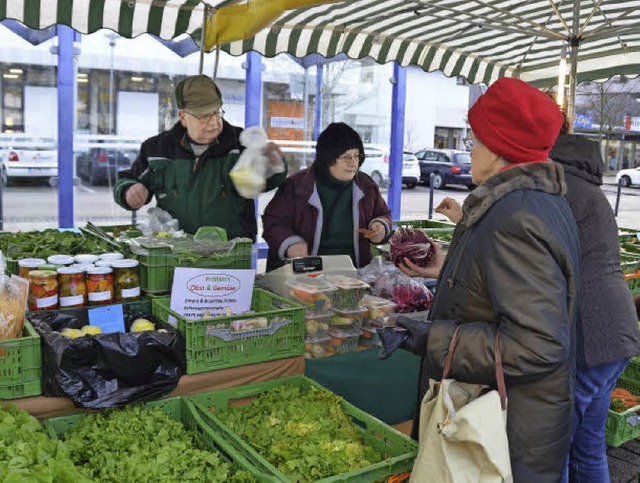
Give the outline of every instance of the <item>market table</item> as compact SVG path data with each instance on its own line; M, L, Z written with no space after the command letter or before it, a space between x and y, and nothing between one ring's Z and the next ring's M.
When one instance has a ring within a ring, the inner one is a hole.
M307 360L305 374L333 392L343 397L357 407L390 425L413 419L417 398L417 382L420 358L403 350L396 351L389 359L383 360L378 359L378 350L374 348L345 354L337 354L327 358Z
M237 367L192 375L186 375L181 378L176 389L165 397L191 395L221 389L295 375L304 374L305 359L301 356ZM84 411L74 406L70 399L53 397L38 396L5 401L4 404L13 404L17 407L24 410L39 419L43 419L77 413Z

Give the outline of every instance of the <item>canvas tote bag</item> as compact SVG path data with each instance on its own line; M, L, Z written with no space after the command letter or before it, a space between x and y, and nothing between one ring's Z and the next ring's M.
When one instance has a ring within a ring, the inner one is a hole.
M459 326L454 332L449 346L441 381L429 379L429 388L421 403L419 448L410 479L411 483L444 483L513 482L506 427L506 391L497 335L494 346L497 384L498 390L492 390L489 386L459 382L448 377Z

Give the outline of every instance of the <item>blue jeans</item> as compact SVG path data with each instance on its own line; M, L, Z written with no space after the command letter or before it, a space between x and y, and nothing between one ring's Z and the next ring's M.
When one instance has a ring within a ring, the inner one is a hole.
M576 377L574 391L575 426L570 451L568 465L568 478L566 474L562 481L570 481L574 483L606 483L610 482L604 430L610 404L611 393L618 378L630 360L624 359L611 363L588 368L576 368Z

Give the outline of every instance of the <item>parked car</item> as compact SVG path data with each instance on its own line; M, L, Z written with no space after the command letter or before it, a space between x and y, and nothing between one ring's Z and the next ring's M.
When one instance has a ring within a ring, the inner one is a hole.
M621 184L625 187L629 187L633 185L640 185L640 167L636 167L638 168L624 169L619 171L616 175L616 182Z
M380 148L365 146L365 160L360 169L363 172L369 175L381 188L386 187L389 182L389 150ZM407 151L403 152L402 183L409 189L413 189L420 182L420 167L417 159L413 153Z
M470 189L475 187L472 181L471 172L471 160L470 153L466 151L447 149L425 149L415 153L420 164L421 182L429 186L431 173L434 173L433 184L434 189L440 189L449 184L463 185Z
M126 139L115 137L98 136L88 139L86 144L82 144L76 155L76 175L91 185L103 183L114 184L119 172L129 168L139 153L140 141L135 139Z
M0 180L5 186L10 182L17 179L39 179L43 180L58 176L58 157L56 141L52 138L42 137L25 134L16 134L0 137L0 147L1 165Z

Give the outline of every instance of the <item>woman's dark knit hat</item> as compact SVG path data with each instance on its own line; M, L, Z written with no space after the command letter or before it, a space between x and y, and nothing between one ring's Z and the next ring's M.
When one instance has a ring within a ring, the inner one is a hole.
M357 132L345 123L340 122L329 124L325 130L318 136L316 147L315 164L316 168L328 173L328 168L335 163L339 156L352 149L359 149L360 157L359 167L364 161L364 149L361 137Z

